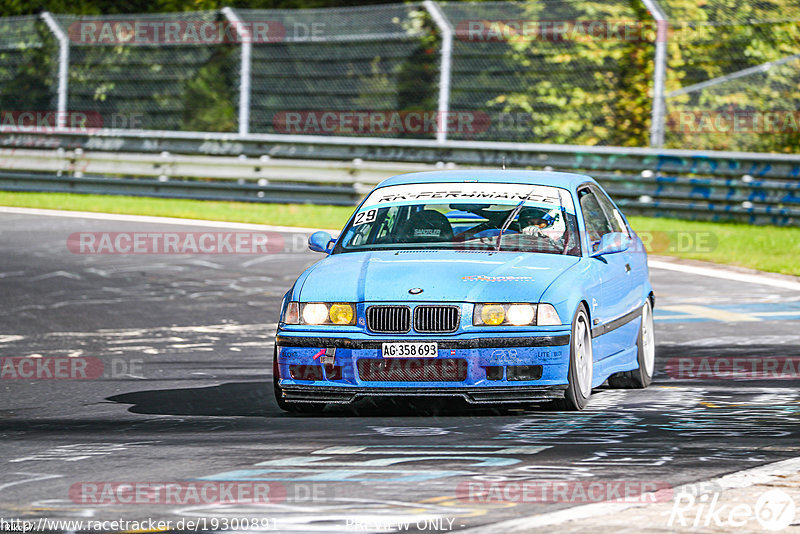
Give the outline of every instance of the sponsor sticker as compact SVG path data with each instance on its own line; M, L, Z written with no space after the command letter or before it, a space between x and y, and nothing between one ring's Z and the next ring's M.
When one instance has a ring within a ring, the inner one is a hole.
M462 276L462 281L494 282L507 282L534 281L534 277L518 276L498 276L476 275Z

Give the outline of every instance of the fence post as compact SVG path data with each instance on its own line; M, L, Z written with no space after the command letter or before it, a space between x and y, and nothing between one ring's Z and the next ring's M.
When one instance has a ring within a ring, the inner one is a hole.
M442 35L440 78L438 104L438 128L436 137L437 143L444 143L447 138L447 130L449 107L452 55L453 29L445 14L441 10L439 6L432 0L424 0L423 5L431 16L440 31Z
M244 136L249 133L250 100L251 74L252 39L250 33L233 9L229 7L224 7L221 11L227 20L234 25L236 33L242 40L240 76L240 89L238 118L239 128L239 135Z
M667 54L666 50L669 30L669 22L656 0L641 0L655 20L657 29L655 46L654 85L654 91L652 109L650 140L650 147L660 148L664 146L665 128L665 85Z
M66 128L67 115L68 81L69 55L69 40L66 34L50 12L45 11L41 13L41 17L45 22L50 30L58 41L59 45L59 59L58 78L57 101L57 112L56 129L61 130Z

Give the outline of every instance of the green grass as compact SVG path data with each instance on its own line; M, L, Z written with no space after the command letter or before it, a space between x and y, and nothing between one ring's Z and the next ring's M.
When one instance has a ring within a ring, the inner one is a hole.
M643 217L629 217L631 224L646 242L651 253L746 267L766 271L795 275L800 275L800 228L787 228L767 226L753 226L736 223L719 223ZM0 191L0 205L7 206L189 218L277 225L336 229L342 226L353 211L352 207L204 201L173 199L52 193L17 193Z
M645 240L649 239L652 245L648 248L651 253L732 265L773 272L800 276L800 227L755 226L739 223L724 223L641 217L629 217L629 221L633 227Z
M288 204L273 204L219 201L203 201L183 199L164 199L144 197L95 195L60 193L24 193L0 191L0 205L6 206L139 215L158 216L289 226L321 228L341 228L353 211L353 207Z

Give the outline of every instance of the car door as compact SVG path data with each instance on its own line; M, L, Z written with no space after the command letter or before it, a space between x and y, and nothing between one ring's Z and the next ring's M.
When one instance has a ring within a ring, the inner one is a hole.
M631 346L629 328L615 327L620 320L633 309L630 259L627 251L591 258L593 266L599 273L600 283L598 289L592 297L591 310L594 359L599 360L613 355ZM597 250L602 236L617 230L600 203L599 194L593 187L588 185L577 190L587 237L587 246L590 255Z
M631 290L627 304L629 309L634 309L641 305L648 278L647 258L643 247L636 236L631 230L622 214L602 188L593 188L599 201L615 231L624 233L633 240L630 248L623 253L626 259L626 268L630 278Z

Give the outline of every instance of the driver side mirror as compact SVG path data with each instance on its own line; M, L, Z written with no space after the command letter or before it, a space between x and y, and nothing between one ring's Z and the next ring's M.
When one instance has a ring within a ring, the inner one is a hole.
M625 251L630 247L631 240L627 235L621 232L611 232L603 235L596 250L589 255L592 257L598 257L603 255L617 253Z
M309 249L316 252L330 253L332 250L335 242L330 234L324 231L317 231L309 236L308 243Z

